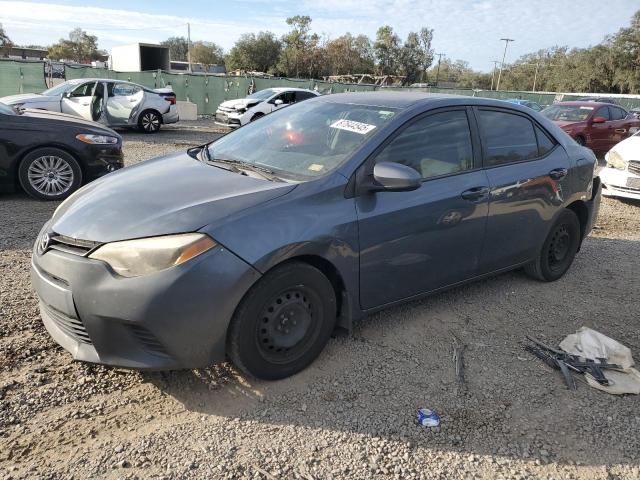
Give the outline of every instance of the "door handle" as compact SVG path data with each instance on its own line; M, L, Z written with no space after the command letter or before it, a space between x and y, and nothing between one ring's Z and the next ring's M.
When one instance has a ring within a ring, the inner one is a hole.
M626 133L626 129L622 128L620 128L615 130L616 133L620 133L622 134Z
M568 173L568 170L565 168L558 168L550 171L549 174L550 177L555 180L560 180L564 178Z
M479 186L464 191L460 194L463 199L475 202L479 201L487 197L490 191L489 187L483 186Z

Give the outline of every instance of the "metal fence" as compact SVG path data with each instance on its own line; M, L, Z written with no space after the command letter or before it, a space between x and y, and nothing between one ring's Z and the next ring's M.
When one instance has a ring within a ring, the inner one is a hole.
M374 91L378 90L393 91L421 91L429 93L441 93L499 99L519 98L537 102L542 105L548 105L557 101L578 99L582 94L543 92L498 91L484 90L439 88L383 87L372 85L328 82L314 79L310 80L282 78L263 78L240 76L219 76L199 74L179 74L162 71L130 72L117 72L110 70L86 66L64 65L64 75L67 80L82 78L106 78L130 81L152 88L171 87L179 100L189 101L198 105L198 114L214 114L220 103L228 100L246 97L251 87L257 90L273 87L296 87L314 89L324 94L359 91ZM40 92L47 88L45 81L45 62L0 60L0 96L18 93ZM628 108L640 107L640 98L617 96L620 103Z

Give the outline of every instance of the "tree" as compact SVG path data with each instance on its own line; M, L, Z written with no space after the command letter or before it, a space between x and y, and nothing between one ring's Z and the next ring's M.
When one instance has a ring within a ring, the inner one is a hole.
M5 55L8 51L13 45L13 43L5 32L5 31L1 23L0 24L0 55Z
M623 93L640 93L640 11L637 11L632 19L630 27L621 29L610 41L614 62L616 69L614 75L614 81L619 91Z
M105 52L98 50L97 43L97 37L88 34L80 28L76 28L69 33L69 39L60 39L58 43L49 47L48 52L48 58L58 60L71 60L80 63L89 63L93 60L99 59Z
M224 53L222 48L216 44L212 42L199 41L193 43L191 47L191 61L194 63L200 63L208 67L212 65L224 65Z
M365 73L373 73L374 65L371 42L369 38L364 35L354 37L349 33L330 41L325 46L325 56L326 70L332 75L360 74Z
M188 61L188 44L187 39L181 36L170 37L159 44L169 48L170 59L174 61Z
M310 45L313 40L318 40L317 35L311 39L310 31L311 17L297 15L286 19L287 25L292 26L291 31L282 38L283 47L278 65L278 69L286 75L291 76L299 77L300 71L306 70L305 66L306 54L308 54Z
M378 70L381 75L389 75L396 74L397 66L400 50L400 39L394 32L392 26L383 26L378 29L373 47L378 65L377 64Z
M250 34L243 34L231 49L225 60L225 64L228 70L235 70L268 72L274 70L281 53L282 45L272 32L260 32L256 35L252 33Z

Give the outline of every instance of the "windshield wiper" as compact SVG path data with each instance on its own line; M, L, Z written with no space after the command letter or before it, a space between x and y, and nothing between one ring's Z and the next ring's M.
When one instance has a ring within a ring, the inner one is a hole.
M231 166L238 174L244 170L249 170L257 172L265 178L272 181L282 181L282 179L277 176L274 171L268 168L248 162L242 160L213 158L206 147L203 151L203 156L205 157L205 161L210 164L215 164L217 163Z

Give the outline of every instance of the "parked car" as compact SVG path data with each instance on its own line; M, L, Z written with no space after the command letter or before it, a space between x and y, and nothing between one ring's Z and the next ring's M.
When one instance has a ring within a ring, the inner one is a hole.
M512 103L530 108L538 112L542 110L543 108L537 103L532 101L521 99L508 99L507 102Z
M26 108L46 110L74 115L90 120L97 121L111 127L137 127L145 133L154 133L160 130L162 124L178 123L179 118L175 95L170 88L165 88L153 90L131 82L107 79L77 79L62 83L39 94L28 94L14 95L0 98L0 102L15 108Z
M312 90L296 88L268 88L254 93L243 99L231 100L221 103L216 112L215 119L215 123L219 125L235 128L239 127L264 116L274 111L285 107L320 95L319 93Z
M615 105L619 105L619 101L614 98L610 97L587 96L586 96L578 99L577 101L592 102L602 103L606 103Z
M51 336L78 360L137 368L171 369L200 367L231 358L240 369L265 380L285 377L300 371L316 358L337 326L349 329L353 320L373 311L480 278L521 267L539 281L556 281L567 271L597 215L600 193L594 153L570 140L555 124L528 108L488 99L392 92L333 94L302 102L236 130L210 144L135 165L92 183L62 204L40 231L33 255L32 280L39 297L42 318Z
M606 165L601 171L601 178L603 186L603 195L627 198L640 200L640 131L637 131L634 135L617 144L605 155Z
M122 138L116 132L102 125L72 116L63 114L37 110L14 110L0 102L0 191L12 191L19 185L32 197L43 200L63 200L82 185L105 174L123 167Z
M622 107L609 104L593 102L559 102L548 107L541 112L544 116L553 121L558 125L579 144L590 148L598 154L604 154L616 144L626 138L640 127L640 120L632 116Z
M640 119L640 107L635 107L637 108L632 108L628 113L636 118Z

